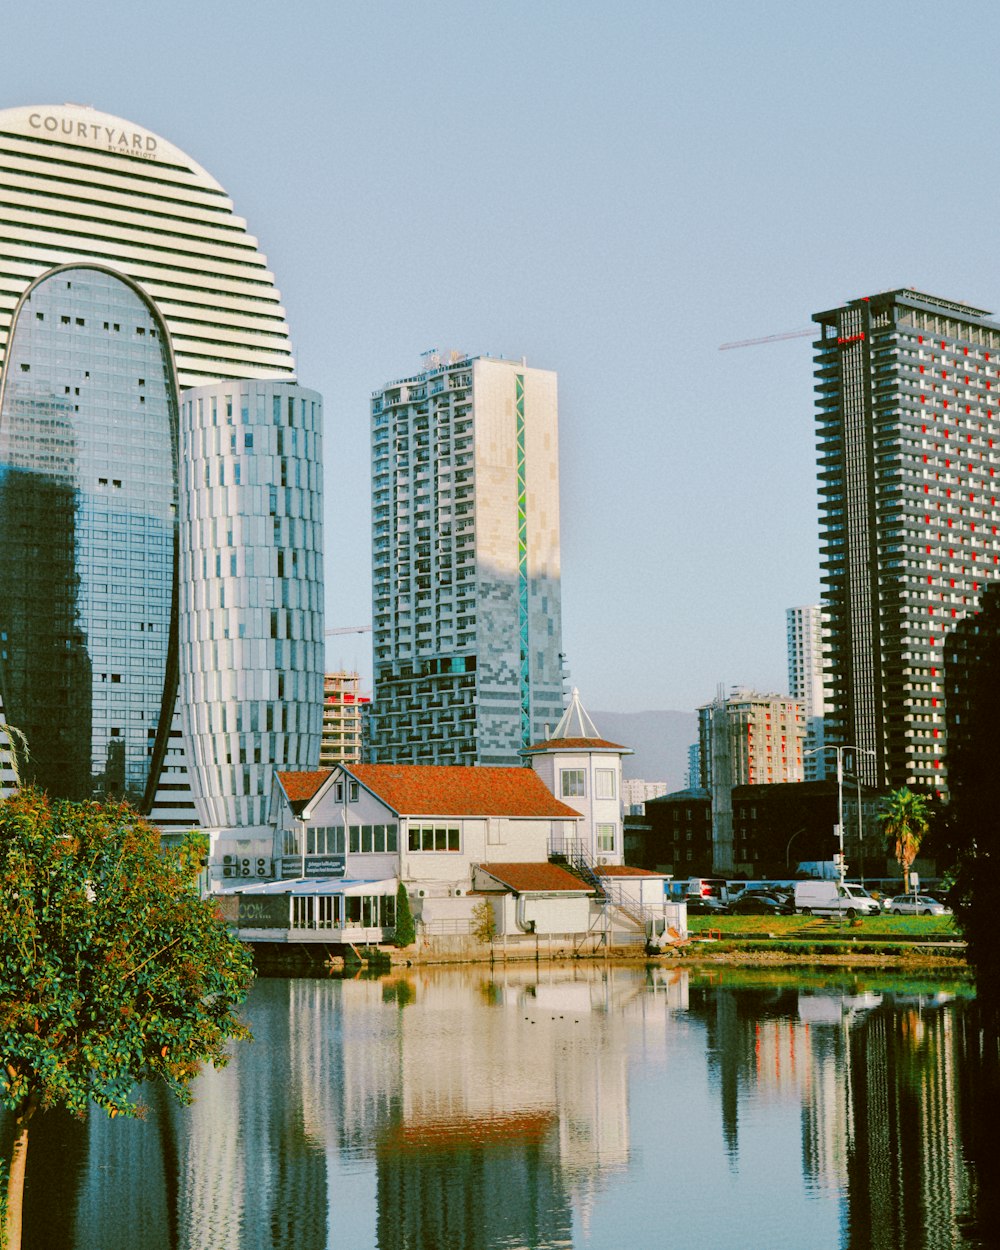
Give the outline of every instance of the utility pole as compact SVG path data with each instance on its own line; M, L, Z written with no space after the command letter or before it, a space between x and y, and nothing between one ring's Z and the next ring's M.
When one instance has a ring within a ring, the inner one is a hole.
M804 753L809 755L831 750L836 752L837 760L838 810L838 820L837 831L839 851L838 862L838 883L843 888L845 874L843 786L844 775L843 764L844 752L848 751L875 756L876 753L872 750L851 745L826 745ZM859 814L859 831L860 829L860 774L855 764L855 774L858 786Z

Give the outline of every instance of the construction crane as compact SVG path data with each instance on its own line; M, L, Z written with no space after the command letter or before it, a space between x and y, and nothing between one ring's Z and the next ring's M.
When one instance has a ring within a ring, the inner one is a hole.
M342 627L324 630L325 636L359 634L372 631L372 625L363 625L354 627Z
M818 327L814 327L786 332L745 340L725 343L719 346L719 351L752 346L802 337L813 336L818 333Z

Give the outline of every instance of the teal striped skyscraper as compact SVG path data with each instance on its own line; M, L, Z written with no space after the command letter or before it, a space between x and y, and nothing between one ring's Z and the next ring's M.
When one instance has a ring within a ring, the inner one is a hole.
M543 738L563 715L557 394L556 374L507 359L431 356L420 373L382 387L372 398L373 607L374 691L371 715L371 758L377 762L520 764L520 749Z

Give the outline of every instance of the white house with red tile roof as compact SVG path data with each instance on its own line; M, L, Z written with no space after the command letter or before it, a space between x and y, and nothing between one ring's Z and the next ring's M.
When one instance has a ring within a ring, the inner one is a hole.
M400 880L406 884L415 916L426 926L469 923L473 866L492 859L548 867L549 846L571 840L581 815L554 797L537 774L527 768L382 764L378 765L340 765L314 772L276 772L271 805L277 882L251 888L255 894L292 893L302 897L309 882L321 889L333 928L343 929L352 920L386 920L363 928L391 927L386 918L393 909L386 901ZM371 885L371 900L365 902L364 883ZM587 887L577 879L578 888L586 895Z
M488 897L502 941L540 937L639 941L666 928L662 876L565 852L570 848L593 845L592 834L580 832L595 815L606 821L595 779L601 769L614 769L610 790L620 797L620 755L625 749L588 735L580 749L579 732L538 753L544 760L559 760L563 751L597 761L586 764L587 814L553 794L545 779L545 768L373 764L338 764L323 770L275 773L269 814L274 838L268 848L275 870L272 882L216 881L222 892L238 894L237 927L249 940L378 943L393 936L398 885L405 885L422 943L448 938L470 940L475 907ZM562 864L550 862L553 853L564 856Z
M630 748L603 739L581 703L578 690L574 688L569 705L550 738L525 748L522 753L553 795L577 811L584 818L574 836L580 840L580 845L568 849L571 859L582 852L582 859L592 865L621 865L623 860L622 756L633 753Z

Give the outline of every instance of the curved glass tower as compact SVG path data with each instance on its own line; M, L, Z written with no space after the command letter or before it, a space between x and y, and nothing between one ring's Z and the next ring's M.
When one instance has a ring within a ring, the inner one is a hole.
M169 347L161 320L133 285L103 270L71 267L55 270L28 288L14 317L0 393L0 624L5 712L30 743L25 775L74 798L99 790L143 800L153 760L156 729L165 721L168 656L176 648L174 544L177 519L177 412Z
M123 794L152 812L162 827L262 825L273 766L317 766L322 708L322 558L319 396L297 387L284 311L267 262L218 183L184 153L154 133L92 109L68 105L0 110L0 718L24 733L29 751L21 773L56 795Z

